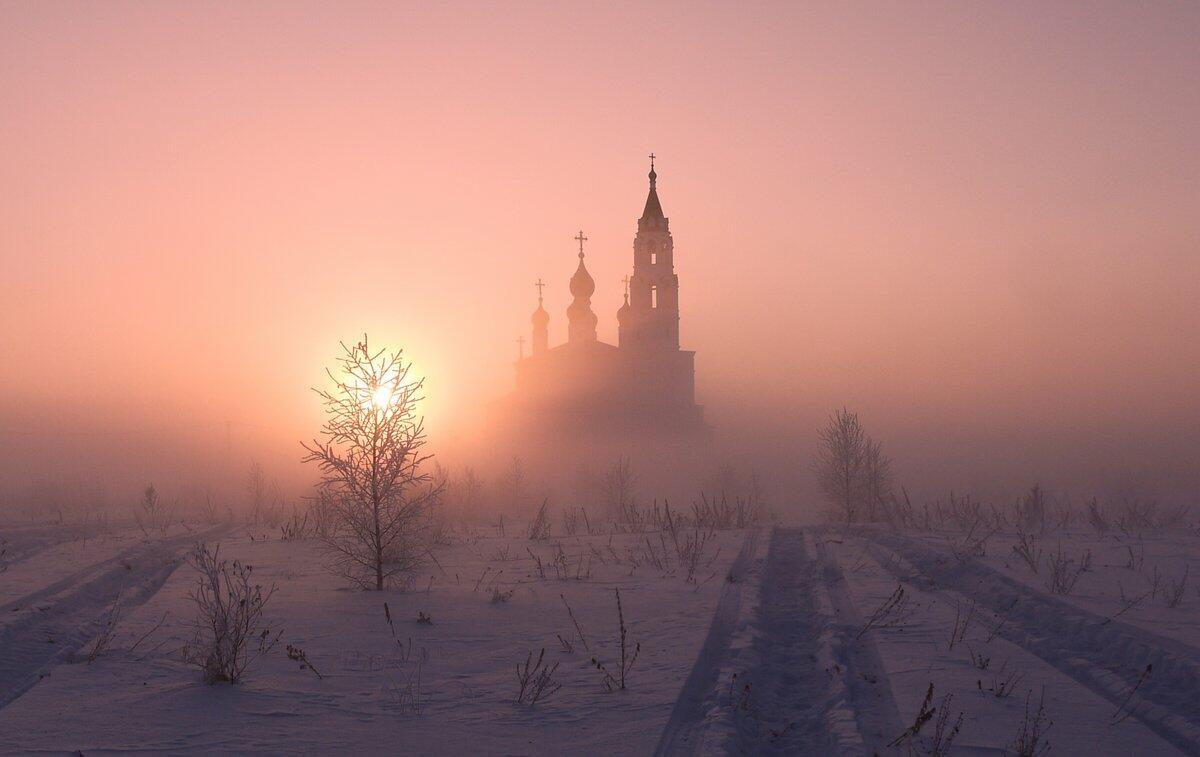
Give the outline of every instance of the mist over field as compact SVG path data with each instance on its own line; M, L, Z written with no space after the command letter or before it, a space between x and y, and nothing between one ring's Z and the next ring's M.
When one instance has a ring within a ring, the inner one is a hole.
M113 53L132 31L104 9L53 5L7 9L0 91L6 100L1 249L6 275L0 331L6 389L0 401L1 473L10 498L39 480L96 479L119 501L146 481L221 481L259 458L299 493L305 483L296 446L320 420L311 392L339 343L368 332L377 343L405 349L427 380L429 432L449 462L465 463L488 402L510 390L515 337L527 333L536 277L545 278L552 343L563 339L576 228L587 229L601 339L612 339L650 149L658 150L663 203L676 235L683 347L697 351L697 395L732 461L768 472L778 491L806 490L815 429L839 406L856 409L895 459L900 480L928 496L955 488L1007 494L1035 482L1081 495L1131 489L1166 498L1193 497L1197 490L1200 240L1195 221L1200 156L1191 125L1200 115L1194 15L1184 7L1149 15L1120 4L1049 9L1023 4L857 12L821 5L739 14L720 8L654 11L638 21L597 10L545 9L535 24L485 9L359 8L330 25L317 7L291 6L266 15L187 6L138 10L139 52ZM543 31L561 24L586 31L569 40ZM609 55L616 39L639 54ZM471 51L443 66L446 49Z
M1200 482L1200 5L1018 2L652 4L516 3L11 3L0 6L0 726L0 751L325 752L400 744L419 752L667 754L1045 754L1050 719L1056 754L1199 754Z

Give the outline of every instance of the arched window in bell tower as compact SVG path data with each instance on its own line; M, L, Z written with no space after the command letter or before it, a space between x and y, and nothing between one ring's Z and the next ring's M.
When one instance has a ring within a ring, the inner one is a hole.
M657 247L653 245L650 249L650 264L654 266L657 262Z
M650 293L651 304L651 308L654 309L658 308L658 288L656 284L651 286Z

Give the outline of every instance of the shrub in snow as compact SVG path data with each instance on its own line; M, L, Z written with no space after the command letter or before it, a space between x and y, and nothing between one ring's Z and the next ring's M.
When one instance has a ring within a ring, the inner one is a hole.
M173 514L175 507L162 502L155 487L151 484L143 490L143 497L134 513L136 522L145 537L149 537L153 531L162 536L169 528L174 518Z
M252 566L219 558L219 545L211 550L206 544L197 544L189 556L189 562L200 574L196 587L188 596L197 608L194 639L183 648L183 660L201 668L206 683L239 682L247 669L256 658L272 649L278 640L278 635L273 636L263 617L264 608L276 589L273 585L268 589L252 582Z
M548 514L548 501L544 499L529 527L527 535L530 540L537 541L543 541L550 539L551 525L550 518Z

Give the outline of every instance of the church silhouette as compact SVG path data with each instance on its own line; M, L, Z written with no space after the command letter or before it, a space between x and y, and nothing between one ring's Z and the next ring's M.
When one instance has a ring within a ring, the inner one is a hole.
M692 443L708 440L712 429L704 421L703 408L695 402L694 351L680 349L679 279L674 270L674 243L658 195L654 158L652 154L648 194L634 241L632 275L627 277L624 303L617 312L619 343L615 346L597 339L597 318L590 303L596 284L586 269L583 231L577 237L579 262L569 284L573 300L567 309L567 342L551 348L549 344L551 317L542 304L542 280L538 279L538 306L532 315L532 355L519 357L516 363L516 388L503 405L509 426L522 441L555 443L591 440Z

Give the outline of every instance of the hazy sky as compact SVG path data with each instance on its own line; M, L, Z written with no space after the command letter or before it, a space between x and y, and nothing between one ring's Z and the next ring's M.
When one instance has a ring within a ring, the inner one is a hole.
M527 334L536 277L547 279L552 343L563 340L576 230L585 230L602 338L611 339L646 185L647 153L659 155L660 194L675 237L685 346L698 351L698 397L727 438L794 450L797 470L823 414L842 403L858 409L890 448L901 471L949 487L1016 472L1077 483L1092 472L1196 481L1200 446L1200 3L1081 2L795 3L776 4L6 3L0 6L0 324L2 476L20 482L32 460L53 458L103 472L138 464L159 434L223 444L225 422L270 439L280 460L299 458L296 439L315 430L319 407L309 391L342 340L368 331L376 342L404 346L428 381L430 430L444 441L469 435L481 402L509 390L516 336Z

